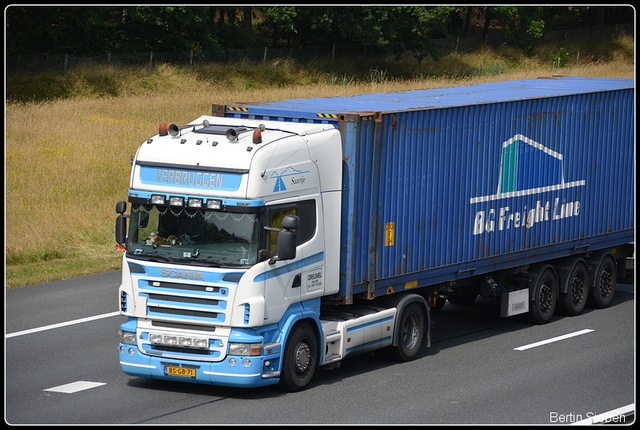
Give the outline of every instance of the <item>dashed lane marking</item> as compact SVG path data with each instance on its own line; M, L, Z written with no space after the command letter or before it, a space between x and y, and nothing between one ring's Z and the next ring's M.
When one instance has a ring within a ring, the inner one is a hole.
M39 332L72 325L88 322L96 320L110 317L120 315L119 311L98 315L54 324L49 325L7 334L5 336L6 339L10 338Z
M514 350L521 351L555 342L577 336L595 331L592 329L585 329L579 331L552 338L544 340L530 344L514 348Z
M89 389L98 387L99 386L106 385L106 383L99 382L83 381L78 381L66 384L42 390L45 391L64 393L70 394Z

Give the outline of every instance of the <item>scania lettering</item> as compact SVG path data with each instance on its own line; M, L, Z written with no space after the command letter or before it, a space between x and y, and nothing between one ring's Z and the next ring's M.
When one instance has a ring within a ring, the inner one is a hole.
M607 307L634 251L634 81L626 79L555 77L415 91L231 105L212 105L212 112L184 126L160 124L157 134L142 142L133 159L127 199L117 203L116 239L125 249L119 299L121 314L128 318L120 327L119 360L123 372L133 376L225 386L254 387L278 384L291 391L305 389L315 376L363 353L386 347L399 360L430 360L419 352L431 344L431 316L446 303L471 303L479 296L494 300L501 316L528 314L533 323L563 324L564 318L552 319L554 314L579 315L586 306Z

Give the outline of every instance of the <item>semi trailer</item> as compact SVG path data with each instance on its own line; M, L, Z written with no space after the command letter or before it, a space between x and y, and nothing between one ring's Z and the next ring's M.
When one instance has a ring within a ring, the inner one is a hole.
M212 111L183 126L159 124L158 133L141 143L133 160L127 201L117 202L116 241L125 247L119 299L120 313L128 319L120 327L119 360L124 373L136 376L225 386L252 387L279 384L292 392L306 387L320 367L331 368L346 358L385 347L400 360L414 360L431 339L431 315L446 303L472 303L479 295L497 300L501 317L528 314L533 323L547 323L555 313L578 316L586 306L607 307L634 251L634 80L628 79L553 77L413 91L212 106Z

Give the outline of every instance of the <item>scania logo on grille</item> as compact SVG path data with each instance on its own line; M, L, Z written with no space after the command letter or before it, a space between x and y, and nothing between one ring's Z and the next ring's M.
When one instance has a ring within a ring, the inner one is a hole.
M166 268L161 270L161 276L164 277L179 278L197 280L204 280L204 276L202 272L185 270L166 269Z

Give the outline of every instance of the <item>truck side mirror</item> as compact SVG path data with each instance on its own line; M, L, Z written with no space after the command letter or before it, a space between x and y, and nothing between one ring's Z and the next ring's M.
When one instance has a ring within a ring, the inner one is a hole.
M116 205L116 212L120 214L123 214L127 209L127 202L125 201L119 201Z
M281 224L282 230L278 233L277 256L271 259L268 263L273 264L277 261L290 260L295 259L296 255L296 233L292 229L299 229L299 220L298 216L288 215L283 218Z
M126 247L126 230L127 225L126 220L129 216L124 214L127 206L126 201L119 201L116 206L116 212L120 214L116 219L115 235L116 243Z

